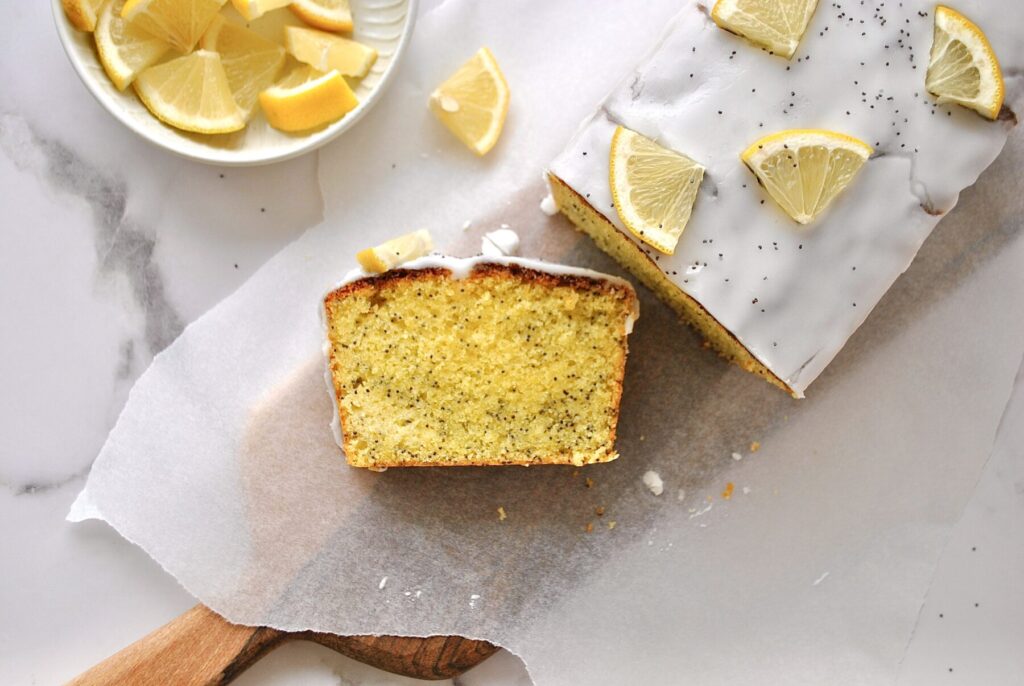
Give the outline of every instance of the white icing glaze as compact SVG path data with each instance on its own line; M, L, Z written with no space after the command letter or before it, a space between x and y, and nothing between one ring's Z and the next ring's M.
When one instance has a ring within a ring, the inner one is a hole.
M604 280L633 290L632 285L624 279L587 269L550 263L539 260L507 256L488 256L482 255L466 258L460 258L436 254L432 254L400 265L400 269L428 269L439 268L448 270L454 279L465 279L477 265L485 264L514 265L555 275L578 276L587 278ZM327 315L323 297L321 299L320 316L325 338L322 348L325 364L324 376L333 411L330 427L336 443L343 448L343 440L335 390L330 370L330 344L327 338ZM349 272L333 287L325 295L344 286L362 279L378 276L357 267ZM632 333L635 322L639 317L639 301L634 298L632 311L627 315L624 325L626 335ZM518 235L507 229L500 229L494 233L508 232L513 236L518 247Z
M899 2L821 2L793 60L772 56L713 24L703 3L689 3L671 23L659 46L609 97L550 168L628 236L611 203L608 160L611 135L620 123L708 166L694 213L672 257L638 243L675 285L699 301L761 361L800 395L828 364L911 260L940 217L922 210L945 212L954 207L960 190L973 183L1002 149L1010 125L987 121L956 105L938 106L923 87L933 28L933 2L906 0ZM810 226L801 228L778 208L739 159L740 151L762 135L788 128L826 128L857 136L876 148L876 154L831 208ZM1024 67L1024 15L1012 0L966 0L956 6L988 33L1007 76L1008 105L1021 95L1020 67Z
M540 203L540 210L549 216L553 216L558 213L558 207L552 195L549 192Z
M502 228L491 232L487 233L482 237L481 244L481 253L487 257L515 256L518 252L520 244L520 240L518 234L512 230L507 228Z

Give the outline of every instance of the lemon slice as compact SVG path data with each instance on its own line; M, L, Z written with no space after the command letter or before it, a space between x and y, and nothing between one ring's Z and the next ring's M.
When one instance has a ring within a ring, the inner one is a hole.
M873 148L861 141L845 134L824 130L785 130L761 138L744 151L741 157L770 195L793 219L802 224L810 224L847 187L873 152Z
M984 33L971 21L954 10L941 5L936 8L933 40L926 80L926 88L937 97L939 103L954 102L974 110L988 119L996 119L1002 106L1004 97L1004 83L999 63Z
M180 52L187 53L192 50L226 0L128 0L122 9L121 16L133 25L168 43Z
M69 21L76 29L87 32L93 32L96 26L99 12L104 0L62 0L62 6Z
M620 125L612 138L610 160L610 184L615 208L621 220L637 238L666 254L671 255L690 217L705 168L688 157L663 147L651 140Z
M250 30L228 21L218 14L200 40L201 49L219 53L234 99L248 121L257 105L259 92L272 85L277 78L285 60L285 52L282 47L267 40Z
M321 71L337 70L344 76L359 78L365 77L377 58L377 51L371 47L362 44L355 41L318 30L291 26L286 26L285 31L285 44L288 52L298 60L312 66Z
M817 0L717 0L712 10L711 17L720 27L744 37L753 43L779 55L789 58L794 54L816 8Z
M94 36L100 61L110 79L120 91L125 90L139 73L159 60L171 48L168 44L129 24L119 15L126 0L113 0L104 6L98 18Z
M339 72L322 73L305 64L295 69L279 83L261 92L258 97L269 124L280 130L290 132L304 131L335 121L358 105L358 100Z
M364 270L373 273L382 273L411 260L429 254L433 249L432 238L427 230L420 230L390 240L376 247L365 249L357 254L357 260Z
M190 54L147 69L140 74L135 82L136 92L149 110L163 122L183 130L209 134L233 132L245 127L245 118L234 100L219 55L211 51L199 50Z
M290 6L291 11L305 22L313 27L329 31L352 31L353 27L352 17L348 0L294 0Z
M495 145L501 133L508 111L510 95L507 84L491 52L484 46L431 94L429 104L431 111L454 135L478 155L484 155Z
M242 17L247 21L251 21L270 11L285 7L289 5L292 0L232 0L232 4Z

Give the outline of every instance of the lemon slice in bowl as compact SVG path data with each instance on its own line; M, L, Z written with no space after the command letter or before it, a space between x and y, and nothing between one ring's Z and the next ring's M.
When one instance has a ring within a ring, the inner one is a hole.
M382 273L411 260L429 254L433 249L432 237L427 230L419 230L390 240L380 245L360 251L357 255L358 262L367 272L376 273Z
M309 25L327 31L353 31L353 22L348 0L293 0L290 7L293 13Z
M974 110L988 119L996 119L1002 106L1004 97L1004 82L998 61L984 33L971 21L956 11L941 5L936 7L933 40L926 80L926 89L938 97L939 103L954 102Z
M134 26L166 42L180 52L187 53L191 51L226 1L227 0L127 0L120 15Z
M817 0L717 0L711 12L712 19L722 28L739 35L775 54L790 58L795 52L817 5Z
M339 72L333 71L321 73L306 64L295 69L279 83L261 92L258 97L269 124L282 131L297 132L319 127L339 119L358 105L358 100Z
M377 51L367 45L323 31L293 26L285 26L285 44L289 53L301 62L308 64L321 71L337 70L344 76L359 78L365 77L377 58Z
M286 7L291 3L291 0L232 0L232 4L241 16L247 21L251 21L261 16L270 11Z
M100 10L104 0L62 0L62 6L69 21L76 29L87 32L91 32L95 30Z
M219 53L234 99L248 121L255 110L260 92L275 82L285 61L285 52L282 47L263 38L251 30L228 21L217 15L201 39L199 44L202 49Z
M769 194L793 219L802 224L808 224L821 214L836 197L849 185L873 152L873 148L860 140L844 134L826 130L807 130L795 129L781 131L761 138L743 151L741 158Z
M101 63L108 76L117 88L122 91L129 86L139 73L158 61L171 48L167 43L129 24L121 17L120 12L126 0L114 0L104 5L98 18L94 36L98 54Z
M160 120L179 129L206 134L226 133L242 129L245 125L244 115L235 102L219 54L204 50L200 50L147 69L141 73L135 81L135 89L145 106Z
M484 46L435 90L430 97L429 107L438 119L460 140L478 155L484 155L495 145L501 133L507 115L510 97L508 86L491 52Z
M620 219L637 238L666 254L672 255L689 219L706 168L688 157L659 145L652 140L619 125L612 138L610 158L610 183L614 205Z

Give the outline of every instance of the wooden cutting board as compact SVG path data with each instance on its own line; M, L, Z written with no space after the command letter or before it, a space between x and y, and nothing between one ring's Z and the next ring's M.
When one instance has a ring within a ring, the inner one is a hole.
M68 686L212 686L229 683L251 665L286 640L310 640L365 663L396 674L427 680L447 679L457 676L483 661L499 649L490 643L449 636L414 638L387 636L341 636L312 632L288 633L265 627L250 627L232 624L200 604L72 680Z

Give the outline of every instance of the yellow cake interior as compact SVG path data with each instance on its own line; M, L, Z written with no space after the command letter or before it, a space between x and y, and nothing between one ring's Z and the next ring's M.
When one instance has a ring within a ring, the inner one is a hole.
M324 298L331 357L329 363L339 410L347 462L360 467L560 463L577 465L615 460L614 441L626 354L626 321L636 307L635 293L624 283L594 278L552 274L516 266L484 263L460 280L443 268L398 269L340 287Z
M614 258L679 314L681 318L700 332L712 348L725 358L746 370L756 374L795 396L794 392L757 359L697 301L677 287L636 244L589 204L586 200L556 176L549 174L549 182L557 207L580 230L592 238L599 248Z

